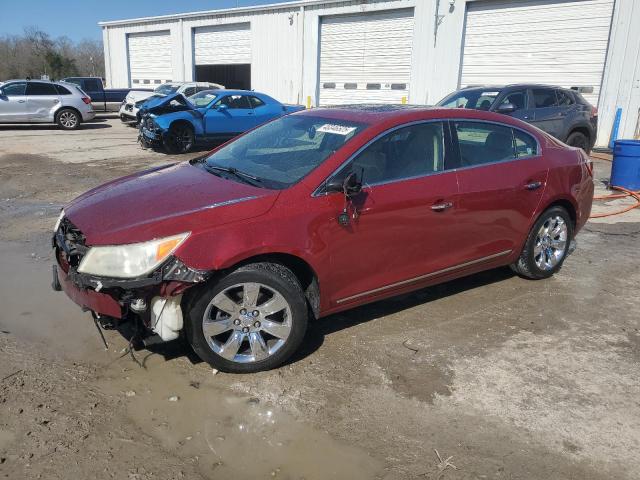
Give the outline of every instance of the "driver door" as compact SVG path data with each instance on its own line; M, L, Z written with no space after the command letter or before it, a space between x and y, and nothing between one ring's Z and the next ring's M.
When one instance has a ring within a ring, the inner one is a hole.
M0 122L9 123L27 122L27 111L26 82L14 82L3 86L0 96Z
M247 96L230 94L223 97L216 101L207 111L205 115L205 127L207 136L213 137L220 136L234 136L255 127L255 119L253 110Z
M345 226L334 217L330 221L328 240L330 244L331 281L325 282L332 305L341 305L392 292L396 289L420 280L418 277L437 272L456 263L456 209L458 188L455 170L447 170L445 146L445 125L441 122L426 122L394 130L369 145L335 175L344 177L353 171L363 180L363 190L348 203L349 222ZM346 204L342 193L330 193L327 199L336 213L340 213Z

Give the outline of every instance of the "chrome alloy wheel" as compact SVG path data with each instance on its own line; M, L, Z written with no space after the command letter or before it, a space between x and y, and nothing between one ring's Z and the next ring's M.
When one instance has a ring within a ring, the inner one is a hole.
M556 215L546 220L540 228L537 234L533 252L535 262L538 268L545 271L553 269L562 259L566 252L566 247L568 239L568 228L563 218Z
M74 113L70 111L65 111L60 114L59 120L62 125L66 128L73 128L77 125L78 121L77 115Z
M202 325L204 336L209 346L215 353L228 360L240 363L246 363L264 360L278 351L285 343L291 331L292 323L291 307L282 295L272 288L260 283L241 283L229 287L216 295L210 302L205 310Z

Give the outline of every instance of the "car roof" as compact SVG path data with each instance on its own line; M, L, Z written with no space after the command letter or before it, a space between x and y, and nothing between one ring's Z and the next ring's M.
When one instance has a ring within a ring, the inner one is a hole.
M546 84L526 83L513 83L515 84L495 85L473 85L461 88L457 91L482 90L499 90L517 88L548 88L570 90L569 88Z
M70 84L70 82L67 82L63 80L57 81L46 80L38 79L11 79L0 82L0 84L5 84L13 82L36 82L40 83L57 84Z
M459 119L480 120L512 125L530 132L534 129L528 124L512 117L482 110L423 106L419 105L393 105L366 104L362 105L346 105L331 107L325 107L303 110L292 115L316 116L329 119L365 123L371 125L380 125L393 126L414 121Z

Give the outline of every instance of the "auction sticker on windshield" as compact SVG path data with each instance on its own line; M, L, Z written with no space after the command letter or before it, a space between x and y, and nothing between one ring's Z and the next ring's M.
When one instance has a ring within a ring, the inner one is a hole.
M332 124L325 124L317 128L317 132L336 134L346 136L355 131L357 127L351 127L342 125Z

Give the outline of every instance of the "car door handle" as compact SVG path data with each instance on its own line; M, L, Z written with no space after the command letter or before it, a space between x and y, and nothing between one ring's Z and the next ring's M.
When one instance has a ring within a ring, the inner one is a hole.
M24 103L27 101L25 100L18 100L17 104L18 103Z
M542 182L538 181L534 181L536 182L527 183L524 187L528 190L535 190L541 187L542 186Z
M442 202L444 203L440 203L432 205L431 208L432 210L437 212L444 211L448 209L453 207L453 203L451 202Z

